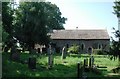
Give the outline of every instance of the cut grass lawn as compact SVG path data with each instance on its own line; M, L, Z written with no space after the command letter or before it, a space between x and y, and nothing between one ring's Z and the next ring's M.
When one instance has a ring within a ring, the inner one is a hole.
M2 56L3 60L3 77L77 77L77 62L83 61L85 58L89 58L89 55L87 54L81 54L80 58L77 54L72 54L66 57L66 59L62 60L60 55L58 54L59 55L54 55L54 64L53 68L49 70L47 67L48 67L48 56L46 55L44 55L37 57L37 67L36 65L37 69L34 71L29 69L27 64L23 64L9 60L9 54L7 54L3 53L3 58ZM118 66L118 59L114 61L115 60L110 60L107 55L93 55L95 59L95 64L101 66L105 66L108 68L103 68L99 69L102 73L103 74L98 74L90 72L83 73L88 77L110 77L108 76L113 77L120 77L120 74L116 74L112 73L112 69ZM21 55L20 59L23 60L28 60L29 56L31 56L27 53L21 53ZM65 61L68 63L63 63L63 61Z

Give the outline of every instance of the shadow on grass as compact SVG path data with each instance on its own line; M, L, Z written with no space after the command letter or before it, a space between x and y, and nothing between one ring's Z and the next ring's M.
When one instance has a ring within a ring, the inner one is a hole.
M76 66L72 65L74 66L69 66L62 64L54 64L53 68L52 69L48 69L47 66L48 65L38 64L36 66L36 70L31 70L29 69L27 64L23 64L9 60L9 54L5 55L7 54L3 55L3 66L4 64L3 69L3 74L2 72L3 77L76 77Z
M54 64L54 65L52 69L48 69L47 67L49 66L46 64L44 64L40 63L42 64L37 64L36 68L38 69L34 70L31 70L29 69L27 64L23 64L16 62L10 61L9 58L9 54L5 54L4 56L3 54L3 77L64 77L64 78L68 77L72 77L76 78L77 76L77 64L71 65L66 64L68 63ZM107 69L101 69L99 70L103 73L99 75L100 74L96 75L96 74L92 72L88 72L87 74L88 78L86 79L106 79L108 78L106 77L111 77L107 79L111 79L115 79L119 77L120 79L120 75L118 76L113 75L109 76L106 74L110 72L105 70ZM24 56L26 60L28 58ZM72 55L75 56L77 55ZM110 78L113 77L115 78ZM26 55L27 57L27 54ZM106 75L108 76L105 76Z

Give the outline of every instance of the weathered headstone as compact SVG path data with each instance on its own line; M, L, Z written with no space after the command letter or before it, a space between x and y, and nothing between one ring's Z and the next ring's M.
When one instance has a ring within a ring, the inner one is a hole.
M91 56L89 59L89 68L92 68Z
M89 71L88 66L88 59L84 59L84 65L83 65L85 73L87 71Z
M52 68L53 64L53 60L52 49L51 45L49 45L48 52L48 68Z
M41 59L41 52L39 47L37 50L37 57L38 55Z
M94 58L95 57L91 56L91 62L92 68L94 65Z
M34 57L30 57L28 61L28 67L31 69L36 69L36 58Z
M86 60L86 67L88 67L88 57Z
M88 64L88 59L84 59L84 68L87 68Z
M10 58L15 61L19 61L20 59L20 51L18 50L13 46L11 49L11 53Z
M9 48L7 47L5 47L4 50L4 52L8 52Z
M64 46L62 50L62 59L66 59L66 47Z
M79 62L77 64L77 75L78 79L81 79L83 74L83 71L82 64L83 63Z

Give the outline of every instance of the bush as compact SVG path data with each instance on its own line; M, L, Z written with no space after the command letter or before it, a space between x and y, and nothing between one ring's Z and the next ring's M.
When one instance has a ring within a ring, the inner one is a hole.
M95 54L102 55L106 55L108 53L106 52L101 49L93 49L93 53Z
M79 50L79 46L74 44L73 46L69 47L67 52L72 53L78 54Z

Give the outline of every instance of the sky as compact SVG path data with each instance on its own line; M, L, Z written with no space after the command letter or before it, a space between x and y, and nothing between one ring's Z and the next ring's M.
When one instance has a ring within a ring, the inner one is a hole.
M108 35L113 37L112 31L113 32L112 28L118 29L118 20L116 16L111 12L115 12L114 11L112 6L114 5L114 0L46 0L49 1L57 5L62 13L62 16L67 18L66 24L64 24L65 29L76 29L77 26L79 30L80 29L106 29L108 32L110 34Z
M113 8L114 3L112 3L116 0L45 0L51 2L52 2L52 3L57 5L59 8L61 12L63 17L67 18L66 24L64 24L65 29L76 29L76 27L78 27L77 29L105 29L107 30L110 37L114 37L113 32L112 34L113 30L112 28L118 29L118 20L116 16L116 15L113 14L114 11ZM36 1L38 0L34 0L32 1ZM26 0L28 1L30 0Z

